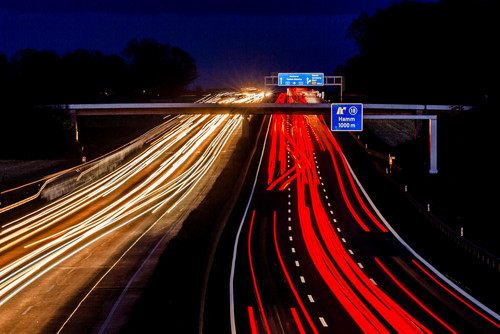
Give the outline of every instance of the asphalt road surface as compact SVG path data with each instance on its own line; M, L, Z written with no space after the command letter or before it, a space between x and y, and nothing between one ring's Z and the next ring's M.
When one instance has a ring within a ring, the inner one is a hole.
M497 314L483 305L433 268L401 239L375 207L353 172L338 143L320 116L287 116L273 115L268 124L267 134L261 145L260 160L251 193L241 220L233 219L221 241L214 260L208 284L202 322L203 333L359 333L363 332L400 333L500 333L500 320Z
M70 333L116 331L127 319L121 317L139 296L166 242L179 230L183 220L198 204L224 166L241 131L241 116L221 115L180 115L171 118L157 128L159 135L139 154L115 171L92 183L15 220L1 221L0 250L0 333Z

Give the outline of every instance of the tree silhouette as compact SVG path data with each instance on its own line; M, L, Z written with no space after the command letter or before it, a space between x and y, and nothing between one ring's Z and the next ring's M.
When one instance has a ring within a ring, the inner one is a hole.
M0 96L3 100L8 94L7 95L8 82L7 84L8 79L8 75L10 71L10 64L8 59L6 55L0 53Z
M61 76L61 64L60 57L53 51L44 50L40 51L32 49L23 49L13 55L11 63L11 81L13 96L16 100L31 101L35 101L38 103L52 103L60 93L63 78Z
M346 37L353 39L358 49L358 54L347 60L346 64L337 68L337 73L346 76L347 90L358 93L363 93L371 100L396 100L408 102L436 102L455 103L476 101L491 93L493 80L492 70L495 66L493 35L495 19L493 1L475 0L454 1L448 0L435 3L422 3L414 1L404 1L396 3L384 10L378 10L372 17L365 14L354 20L350 26Z
M130 72L135 92L151 98L174 95L184 88L198 77L196 66L194 60L188 53L177 47L173 47L168 44L163 44L151 39L141 39L143 40L132 39L127 45L123 52L125 56L130 62Z
M78 153L73 145L74 134L69 126L71 117L67 111L54 108L50 105L77 103L125 102L133 100L175 96L198 77L194 60L189 54L177 47L159 43L154 40L141 40L133 39L127 45L124 52L126 59L116 54L104 55L99 51L80 49L67 53L61 57L56 52L48 50L23 49L14 54L10 60L0 52L0 96L2 103L0 110L0 142L5 144L0 151L0 158L32 159L68 156Z
M115 55L105 56L99 51L91 51L83 49L79 49L72 52L68 52L62 59L62 66L64 73L64 79L66 83L62 97L67 103L90 102L104 100L115 99L122 96L126 86L126 81L128 69L124 60L120 57Z

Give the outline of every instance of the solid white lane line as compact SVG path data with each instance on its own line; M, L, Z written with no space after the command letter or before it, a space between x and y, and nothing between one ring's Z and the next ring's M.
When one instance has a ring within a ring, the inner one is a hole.
M359 187L365 197L377 215L382 221L386 227L403 246L414 256L442 280L452 287L457 291L476 305L496 319L500 321L500 315L485 305L475 298L458 286L435 268L407 244L392 227L386 220L379 211L359 181L347 160L344 156L346 162L349 170L353 178Z
M270 127L272 116L269 121L265 137L260 159L254 180L251 193L248 201L238 230L233 248L233 256L231 265L230 280L229 288L230 302L230 317L231 333L236 334L235 312L234 309L234 285L235 265L236 261L237 251L239 240L244 223L249 210L250 204L252 200L254 193L264 154ZM289 201L289 205L291 204Z

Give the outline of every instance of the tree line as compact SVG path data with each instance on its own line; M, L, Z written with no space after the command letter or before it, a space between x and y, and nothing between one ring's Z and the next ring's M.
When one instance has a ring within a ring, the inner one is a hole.
M121 55L114 54L106 55L99 51L79 49L60 56L55 51L47 50L24 49L17 52L10 58L0 52L0 95L3 99L38 104L50 104L129 101L172 97L181 92L198 77L195 61L188 53L180 48L151 39L132 39L126 45Z
M176 96L198 77L195 61L189 54L180 48L149 39L133 39L128 42L120 55L114 54L106 55L99 51L80 49L61 55L49 50L22 49L9 58L4 54L0 54L0 159L56 159L79 158L80 149L76 144L74 138L75 131L69 112L63 107L67 103L93 103L146 101ZM62 105L62 107L50 107L50 105Z
M364 95L367 101L388 101L412 103L480 103L489 100L496 92L493 85L496 80L494 70L497 66L495 37L497 16L493 0L442 0L438 2L399 1L385 9L377 11L372 15L363 14L353 21L348 30L347 37L353 40L357 48L357 53L336 69L337 74L346 76L346 93Z

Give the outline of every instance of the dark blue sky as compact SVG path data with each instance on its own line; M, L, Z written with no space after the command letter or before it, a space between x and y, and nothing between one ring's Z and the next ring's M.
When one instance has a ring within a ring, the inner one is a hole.
M346 30L350 23L363 12L371 14L378 8L387 8L394 0L324 0L316 0L276 2L265 0L239 1L214 1L198 0L186 1L144 0L140 1L124 0L34 0L10 1L0 0L0 51L8 56L23 48L47 49L56 51L61 54L81 48L101 51L105 54L120 54L130 38L154 38L160 42L178 46L191 54L196 61L200 78L195 82L205 88L220 86L237 86L251 80L261 85L264 75L273 72L321 72L332 76L335 67L355 52L353 41L345 39Z

